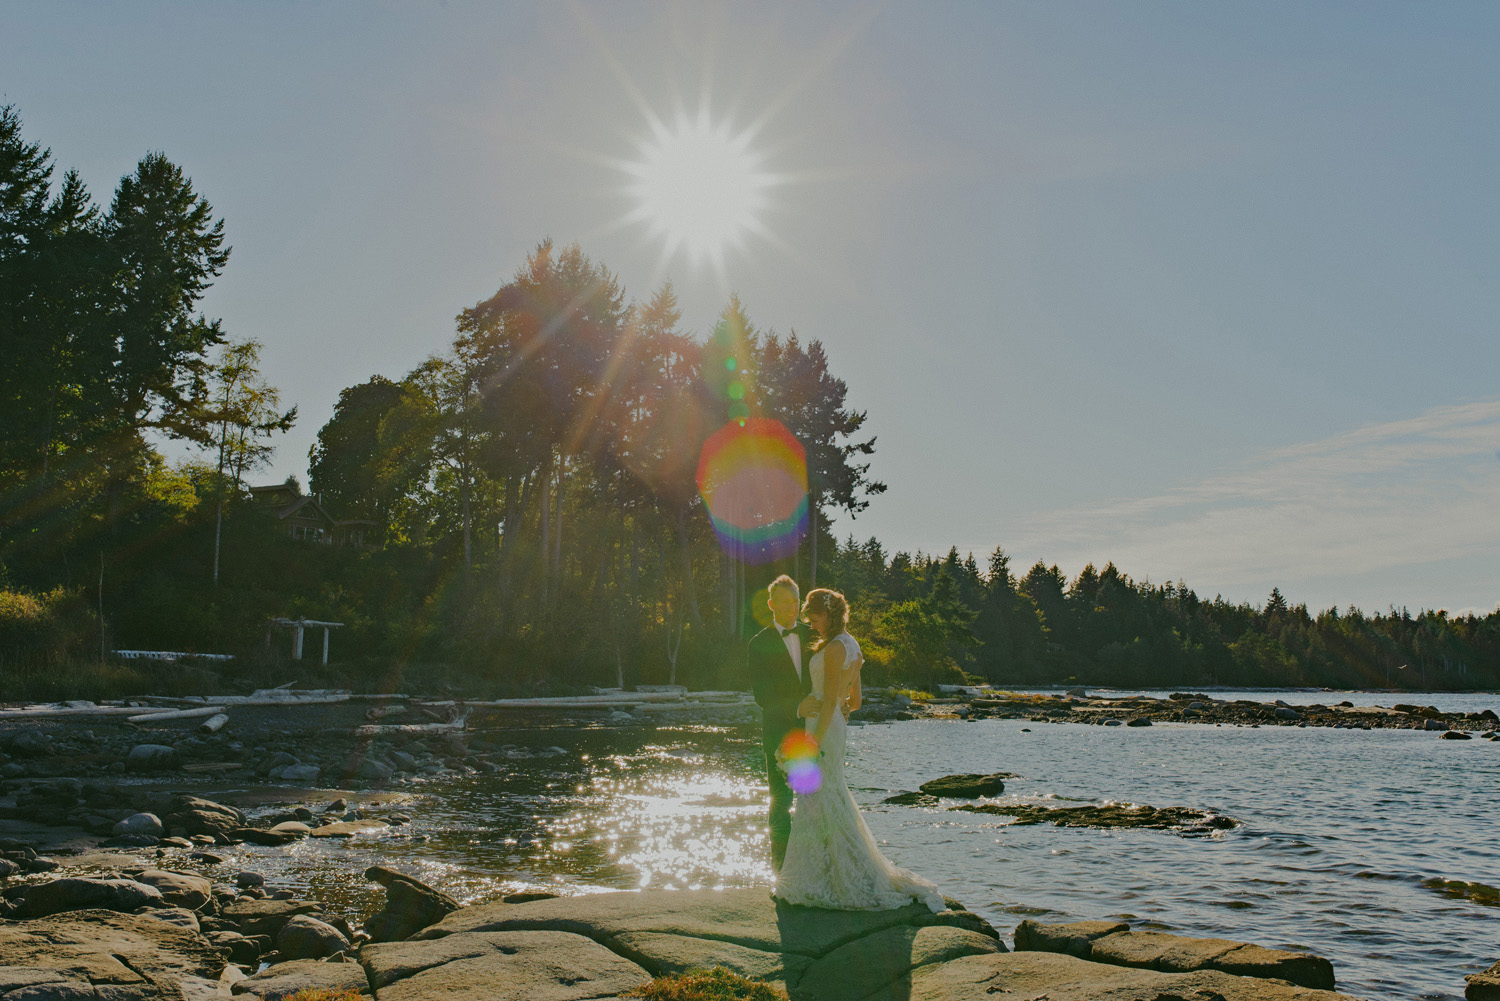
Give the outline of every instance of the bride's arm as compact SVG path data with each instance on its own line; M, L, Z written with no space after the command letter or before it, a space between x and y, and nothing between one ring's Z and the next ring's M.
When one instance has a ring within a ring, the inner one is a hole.
M840 683L845 656L844 647L839 643L829 643L823 649L823 680L822 701L814 734L815 739L821 744L831 723L834 714L839 712L839 705L842 695Z
M855 662L851 669L851 681L849 687L849 693L845 701L846 708L850 713L859 710L862 704L862 690L861 671L863 663L862 659Z

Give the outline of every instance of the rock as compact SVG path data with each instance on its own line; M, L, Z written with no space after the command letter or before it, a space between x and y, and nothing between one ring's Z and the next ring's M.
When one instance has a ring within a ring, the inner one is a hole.
M224 965L220 953L194 931L151 916L98 910L85 910L54 914L22 922L0 922L0 984L12 983L17 970L28 971L33 983L59 985L46 990L1 992L11 1001L81 1001L106 998L124 1001L178 997L175 989L169 994L163 990L193 978L217 978Z
M1075 688L1066 689L1066 694L1071 697L1083 699L1089 698L1086 688L1076 687Z
M127 879L108 879L68 877L26 887L20 906L13 916L30 920L62 912L89 909L130 912L142 907L157 907L163 904L162 894L155 887Z
M366 756L359 763L354 772L355 777L366 781L383 782L389 780L394 774L395 768L372 756Z
M1302 987L1330 990L1335 986L1332 965L1325 959L1309 954L1275 950L1224 939L1186 937L1148 931L1121 931L1093 940L1088 958L1092 961L1153 969L1165 972L1188 972L1211 969L1239 976L1282 979Z
M266 830L250 827L240 827L229 831L225 836L233 841L242 842L271 847L281 846L300 839L304 833L273 830Z
M290 918L276 935L277 950L282 957L288 959L316 959L349 949L351 943L339 930L321 920L308 915L298 915Z
M891 988L915 968L942 963L965 956L1005 953L1005 947L993 939L964 929L936 926L921 927L897 926L876 932L839 947L817 960L797 982L798 994L818 998L896 997Z
M7 750L12 754L18 757L35 758L51 756L54 752L53 740L44 733L34 730L24 730L10 738L6 743Z
M18 863L8 859L0 858L0 879L7 878L22 871L23 867Z
M1451 740L1468 740L1472 739L1470 734L1460 731L1448 731L1442 733L1440 739Z
M171 746L155 744L141 744L133 747L130 751L125 762L128 768L141 771L164 769L175 765L177 758L177 751Z
M364 969L357 963L318 962L307 958L273 965L232 985L232 995L260 998L264 1001L281 1001L303 991L314 992L324 991L336 997L348 992L369 993L369 984Z
M261 950L259 943L236 932L226 930L210 932L207 936L215 945L226 951L231 962L254 967L259 961Z
M340 797L330 802L325 808L325 812L330 813L344 813L348 808L348 804L345 798Z
M1122 720L1110 718L1104 721L1104 726L1116 727L1125 725Z
M226 919L235 923L245 936L263 935L275 936L291 918L301 915L321 916L323 906L316 902L306 901L240 900L229 904L222 908L221 915Z
M263 886L265 881L263 875L254 871L244 870L235 874L234 881L236 886L240 888Z
M382 821L376 820L355 820L351 821L339 821L319 827L311 829L309 833L312 838L346 838L361 834L385 831L389 830L389 825Z
M1062 827L1133 828L1172 830L1184 835L1201 835L1238 826L1238 822L1232 818L1197 809L1182 807L1155 808L1149 805L1120 805L1067 807L1057 808L1041 806L992 804L966 804L951 808L960 811L1013 816L1017 825L1049 823Z
M1152 721L1144 717L1136 717L1126 721L1124 725L1128 727L1148 727L1152 725Z
M280 780L287 782L306 783L315 782L321 773L321 768L315 765L303 763L290 765L282 769L280 775Z
M189 835L209 835L224 834L246 825L245 815L237 809L193 796L178 797L166 819L168 826L184 829Z
M1438 719L1429 718L1424 721L1423 729L1429 731L1448 731L1450 728L1449 722Z
M1465 997L1466 1001L1500 1001L1500 962L1497 962L1484 972L1476 974L1472 974L1465 977L1466 983Z
M387 891L385 908L365 922L365 929L373 942L385 942L402 940L435 923L460 906L456 900L410 876L382 866L372 866L365 870L365 877L383 885Z
M152 909L148 908L142 909L138 912L153 919L170 923L196 933L200 931L201 927L197 914L192 910L179 906Z
M382 1001L423 1001L436 997L514 999L544 998L559 1001L618 996L651 978L645 968L618 955L593 940L576 933L538 930L530 931L475 932L445 936L440 942L371 944L362 950L361 961Z
M162 870L148 869L135 876L136 881L157 888L166 904L195 911L207 905L212 898L212 883L207 879L194 875Z
M1280 705L1275 709L1275 714L1277 718L1289 720L1302 720L1302 714L1288 706L1284 705Z
M1001 795L1004 791L1004 778L1013 777L1010 773L995 773L991 774L967 774L951 775L924 783L919 786L920 791L931 796L958 798L974 798Z
M1059 924L1046 924L1033 920L1025 920L1017 927L1014 934L1015 951L1038 951L1063 953L1088 960L1093 942L1108 935L1130 930L1124 922L1088 921Z
M923 792L914 792L906 791L885 798L882 803L892 805L920 806L929 807L940 805L937 797Z
M299 820L290 820L276 824L270 829L274 833L303 836L311 832L314 828Z
M151 847L160 844L159 838L146 834L123 834L108 839L100 844L104 847Z

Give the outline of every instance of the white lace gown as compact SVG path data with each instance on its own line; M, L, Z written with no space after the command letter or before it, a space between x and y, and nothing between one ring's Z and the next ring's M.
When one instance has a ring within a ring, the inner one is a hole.
M884 857L864 821L846 783L844 768L847 722L837 709L822 744L821 786L810 794L797 794L786 856L775 885L775 897L792 904L838 910L885 910L903 907L916 899L936 913L947 908L935 884L893 864ZM839 682L840 700L863 658L856 639L843 632L829 642L843 644L846 664ZM818 651L809 663L814 696L823 697L823 650ZM816 716L806 721L807 732L815 732Z

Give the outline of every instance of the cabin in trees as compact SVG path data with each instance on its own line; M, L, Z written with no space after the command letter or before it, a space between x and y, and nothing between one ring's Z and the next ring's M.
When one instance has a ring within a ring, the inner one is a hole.
M303 495L295 479L281 484L249 487L252 498L258 509L273 519L294 539L318 543L361 546L365 545L365 537L377 523L367 519L334 519L316 496Z

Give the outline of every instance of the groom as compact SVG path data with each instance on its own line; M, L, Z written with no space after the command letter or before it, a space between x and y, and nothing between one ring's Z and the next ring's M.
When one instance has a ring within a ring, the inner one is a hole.
M772 625L756 634L749 643L747 662L755 700L763 712L763 731L762 740L771 798L768 817L771 840L773 869L779 872L785 856L791 825L789 810L793 795L776 760L776 753L786 733L803 728L799 705L811 691L811 677L806 665L810 657L811 631L797 620L800 603L800 592L797 584L788 575L780 575L768 587L768 603L773 619Z

